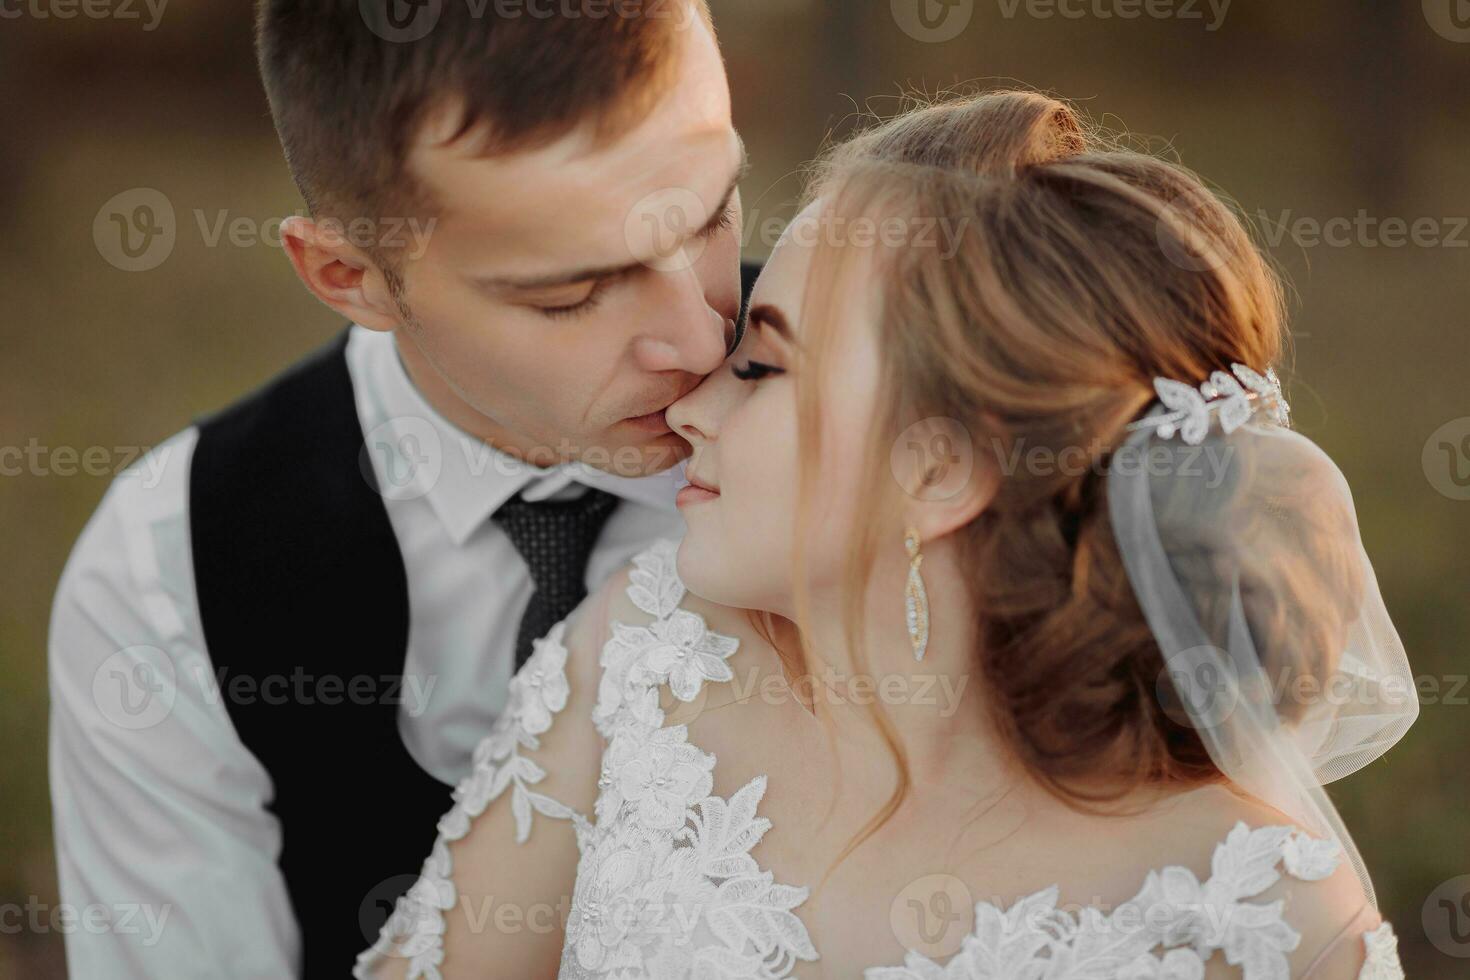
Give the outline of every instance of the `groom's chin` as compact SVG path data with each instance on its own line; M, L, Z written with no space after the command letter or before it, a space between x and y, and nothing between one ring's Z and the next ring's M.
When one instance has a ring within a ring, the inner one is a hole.
M692 454L692 448L686 440L670 431L631 442L625 439L614 449L589 451L581 455L580 462L593 468L624 478L638 478L656 475L667 471L680 464Z

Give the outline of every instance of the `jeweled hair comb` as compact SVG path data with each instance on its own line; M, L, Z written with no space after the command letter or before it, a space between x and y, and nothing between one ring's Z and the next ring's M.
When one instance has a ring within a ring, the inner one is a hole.
M1223 432L1228 435L1260 413L1277 426L1290 427L1290 411L1276 373L1271 368L1263 375L1242 364L1235 363L1231 365L1232 374L1217 370L1197 388L1186 383L1163 378L1154 378L1154 387L1166 411L1151 414L1132 423L1127 427L1129 431L1150 428L1156 429L1159 437L1166 440L1179 436L1187 445L1200 445L1208 435L1212 418L1218 417Z

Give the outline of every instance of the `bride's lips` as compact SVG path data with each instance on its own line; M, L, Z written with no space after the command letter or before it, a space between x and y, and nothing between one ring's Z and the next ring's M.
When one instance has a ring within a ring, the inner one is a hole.
M693 474L686 471L685 478L689 481L687 485L681 488L676 495L676 506L681 508L698 503L706 502L717 499L720 495L718 490L702 482Z

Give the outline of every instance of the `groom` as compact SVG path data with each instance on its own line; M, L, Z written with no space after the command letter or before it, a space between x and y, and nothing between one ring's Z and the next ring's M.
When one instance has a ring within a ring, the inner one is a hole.
M82 928L67 933L70 975L94 978L345 976L429 850L451 786L469 772L471 752L506 704L508 680L535 640L593 586L656 537L680 531L672 497L685 444L665 425L663 410L720 365L735 342L742 298L739 240L743 148L731 124L726 76L703 0L374 3L356 0L264 0L257 33L261 72L286 157L313 216L286 222L285 249L305 286L354 325L262 389L159 446L162 485L117 480L81 536L59 585L50 633L52 793L62 897L68 904L125 910L158 929Z

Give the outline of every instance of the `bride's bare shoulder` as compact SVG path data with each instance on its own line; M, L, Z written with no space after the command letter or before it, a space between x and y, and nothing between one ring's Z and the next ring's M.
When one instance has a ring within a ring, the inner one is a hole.
M644 626L679 609L699 615L709 629L741 641L761 639L754 617L749 611L713 602L688 591L678 577L675 561L677 542L668 540L656 543L608 578L577 610L569 624L569 632L573 639L599 648L611 635L613 622L634 626Z
M725 658L733 676L728 683L706 682L700 704L719 704L740 699L739 692L764 680L769 687L780 684L779 657L759 621L759 616L749 610L723 605L689 592L678 577L675 564L676 542L665 541L655 544L609 578L581 604L568 623L568 646L572 651L572 659L581 661L576 670L599 670L600 652L614 634L614 623L629 627L647 627L657 619L670 618L676 610L696 615L703 626L702 632L735 641L733 651ZM686 632L689 620L676 633L685 640L693 639ZM716 641L715 648L729 647Z
M1358 965L1363 959L1361 932L1380 922L1351 862L1344 853L1337 853L1327 867L1313 868L1297 851L1289 862L1284 853L1276 882L1249 900L1259 905L1282 902L1284 920L1301 938L1289 956L1292 977L1304 976L1331 951L1336 957L1350 959L1356 949ZM1153 852L1156 863L1194 868L1202 881L1216 870L1212 857L1235 828L1295 827L1298 822L1275 808L1220 785L1195 790L1158 809L1156 819L1139 824L1148 841L1139 847ZM1216 970L1205 975L1208 980L1235 974Z

